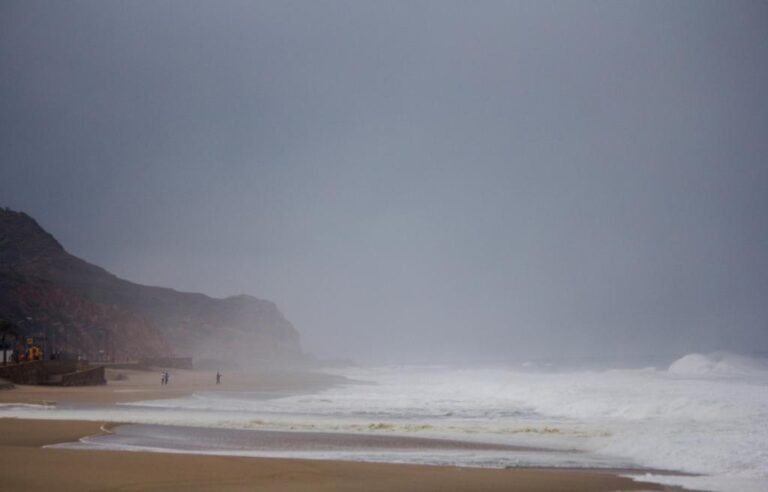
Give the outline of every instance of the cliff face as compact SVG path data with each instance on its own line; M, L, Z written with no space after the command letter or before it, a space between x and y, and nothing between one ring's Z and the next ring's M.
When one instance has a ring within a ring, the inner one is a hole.
M215 299L202 294L178 292L172 289L139 285L119 278L103 269L71 255L30 217L25 214L0 208L0 318L9 318L26 334L43 334L59 349L98 357L106 353L118 359L175 355L224 360L235 363L293 359L301 357L298 334L273 303L248 296Z

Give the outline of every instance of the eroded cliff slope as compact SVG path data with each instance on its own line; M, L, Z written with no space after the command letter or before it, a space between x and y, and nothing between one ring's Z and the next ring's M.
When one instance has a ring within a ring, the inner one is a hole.
M60 350L96 357L104 353L117 360L171 355L222 360L242 365L279 360L283 361L301 358L298 333L272 302L243 295L218 300L202 294L181 292L172 289L140 285L120 278L65 251L55 238L40 227L34 219L23 213L0 208L0 318L10 319L25 334L42 334Z

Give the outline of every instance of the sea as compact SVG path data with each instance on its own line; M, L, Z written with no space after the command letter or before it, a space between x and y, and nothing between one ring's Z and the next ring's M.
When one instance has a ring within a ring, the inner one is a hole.
M609 468L634 478L699 490L752 492L768 490L768 362L765 358L717 353L686 355L667 366L633 369L565 370L529 363L513 367L460 368L436 365L333 368L325 371L346 378L347 382L314 392L200 392L184 398L105 405L70 404L44 405L0 404L0 417L97 420L130 423L103 435L83 438L80 442L59 444L54 447L346 460L497 468L522 467Z

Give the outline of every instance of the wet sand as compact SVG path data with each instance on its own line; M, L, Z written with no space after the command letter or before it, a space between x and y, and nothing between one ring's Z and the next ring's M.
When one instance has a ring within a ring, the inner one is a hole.
M252 452L339 452L357 453L376 451L420 451L424 453L431 451L502 451L510 453L531 452L550 454L554 451L531 447L468 441L396 435L380 435L349 433L286 431L195 427L171 425L143 424L114 425L109 436L94 436L89 438L89 444L103 445L115 450L115 445L156 449L170 451L203 453L226 452L248 456Z
M209 491L341 491L552 491L680 490L651 484L637 482L608 473L591 471L526 469L504 470L328 461L210 456L182 454L54 449L40 447L47 444L77 441L81 437L105 432L101 423L73 421L41 421L0 418L0 489L7 491L65 491L113 490L128 491L171 491L176 490Z

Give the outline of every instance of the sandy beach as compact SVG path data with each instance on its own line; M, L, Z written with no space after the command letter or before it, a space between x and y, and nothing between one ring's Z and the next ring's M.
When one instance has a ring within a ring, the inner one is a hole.
M170 385L160 385L162 369L152 370L113 369L108 368L106 372L108 384L103 386L62 387L52 386L31 386L19 385L12 390L0 391L0 403L20 403L47 404L59 402L99 403L104 404L183 397L198 391L231 391L292 392L315 390L339 382L340 378L316 373L277 371L267 371L251 373L224 373L221 384L215 385L215 372L207 371L172 369L168 371L170 375Z
M0 419L0 474L3 478L2 490L14 491L153 490L233 490L311 491L589 491L644 490L673 490L650 484L641 483L602 472L524 469L516 470L500 470L327 461L272 459L107 451L87 451L41 448L47 444L75 441L81 437L105 432L102 424L94 422Z
M676 490L653 484L636 482L608 472L596 471L536 469L488 469L310 460L211 456L188 454L79 450L48 448L44 445L79 441L82 437L103 434L115 425L98 422L31 420L0 418L0 489L9 491L160 490L378 491L605 491L628 490ZM170 386L159 386L159 372L111 371L111 380L107 386L75 388L21 386L0 392L0 403L87 402L106 404L126 401L175 397L215 387L211 374L199 371L172 371ZM329 382L322 377L285 373L274 373L257 378L233 375L216 389L236 391L249 390L273 391L306 389ZM117 372L124 374L125 379L113 380Z

